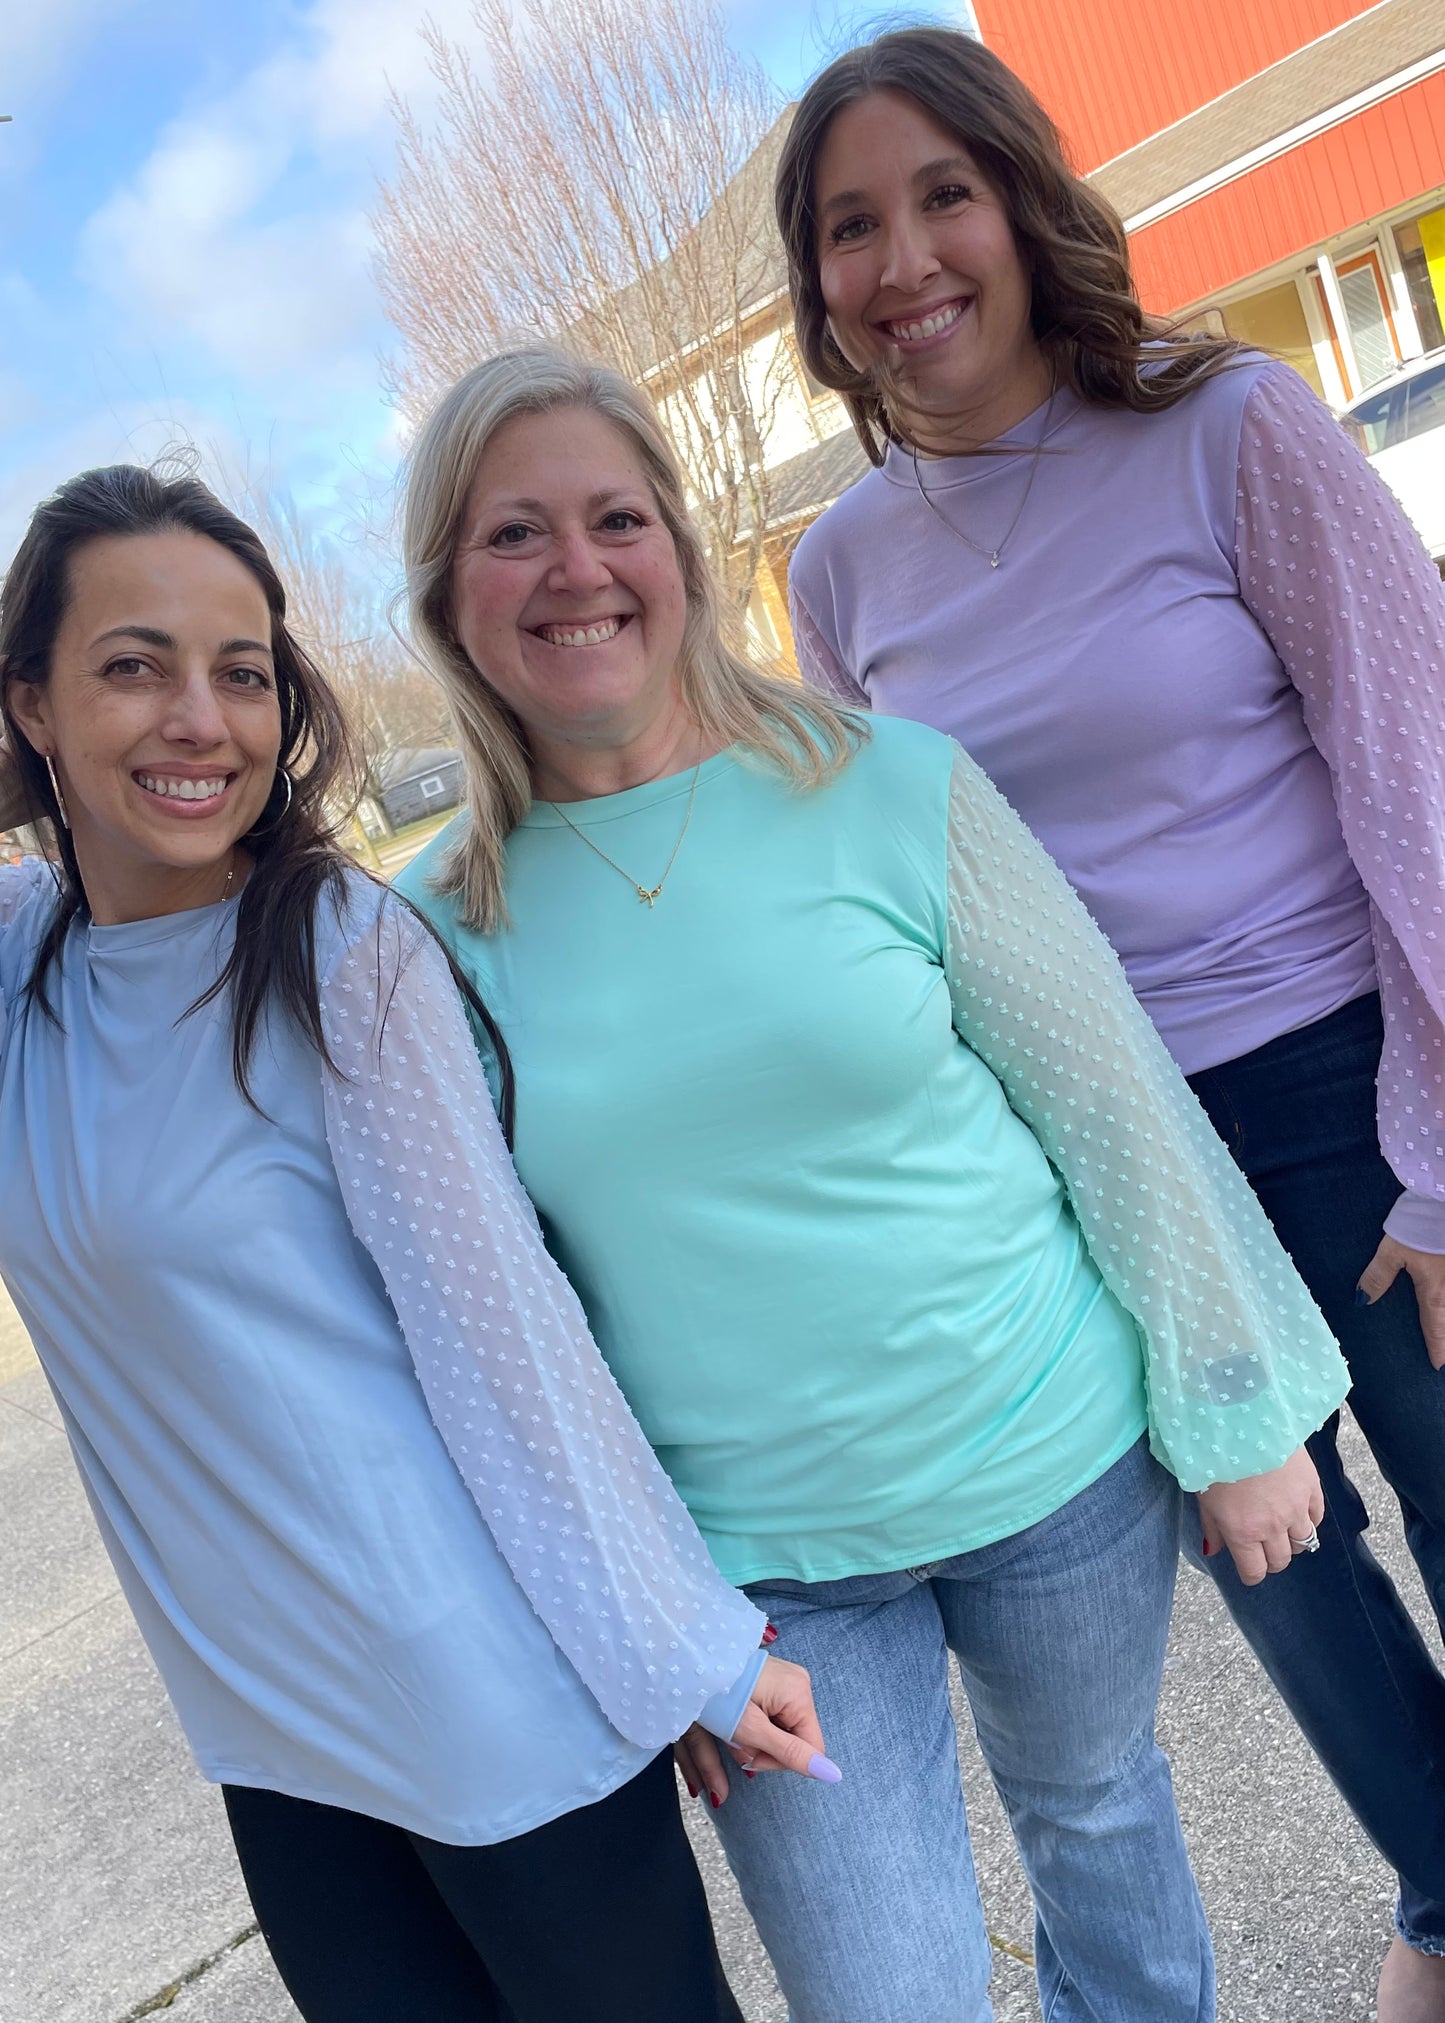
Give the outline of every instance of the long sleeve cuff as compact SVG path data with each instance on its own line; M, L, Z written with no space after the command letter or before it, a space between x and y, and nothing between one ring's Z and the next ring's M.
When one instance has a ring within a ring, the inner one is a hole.
M1386 1218L1385 1233L1407 1247L1432 1254L1445 1254L1445 1200L1405 1189Z
M733 1686L724 1691L713 1694L705 1703L698 1716L698 1723L723 1742L730 1742L747 1707L750 1697L767 1657L766 1651L761 1649L751 1656L743 1672Z

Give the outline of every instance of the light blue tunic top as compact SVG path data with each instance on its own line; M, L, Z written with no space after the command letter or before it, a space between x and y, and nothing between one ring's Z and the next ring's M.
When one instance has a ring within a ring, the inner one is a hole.
M254 1058L254 1110L235 1088L227 1005L186 1009L216 974L235 928L236 902L122 926L74 926L51 986L60 1024L47 1020L22 989L55 899L47 873L26 866L0 879L0 1266L56 1393L98 1525L204 1774L339 1805L460 1845L509 1838L607 1793L633 1775L715 1690L752 1677L761 1618L721 1580L607 1375L510 1169L462 1011L441 954L394 900L357 875L344 921L324 901L319 935L323 1017L340 1076L279 1019Z

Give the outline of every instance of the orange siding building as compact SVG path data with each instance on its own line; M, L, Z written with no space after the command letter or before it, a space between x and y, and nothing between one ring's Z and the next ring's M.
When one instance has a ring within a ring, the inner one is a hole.
M1056 119L1075 163L1117 207L1129 230L1141 295L1150 309L1218 327L1286 354L1325 396L1340 405L1411 357L1445 344L1445 6L1428 0L1198 0L974 0L982 38L1024 77Z

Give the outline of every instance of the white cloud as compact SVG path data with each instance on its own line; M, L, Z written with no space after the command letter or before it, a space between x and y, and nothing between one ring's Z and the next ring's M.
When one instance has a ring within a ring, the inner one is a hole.
M64 76L77 47L95 33L104 21L121 18L130 0L44 0L44 4L33 5L14 0L0 9L0 88L5 98L0 110L23 120L26 110Z
M467 16L463 0L317 0L290 43L276 50L224 95L167 127L143 166L90 220L82 236L81 269L86 278L119 306L131 335L162 349L178 335L200 343L213 361L244 381L264 382L326 363L356 345L373 346L380 313L371 276L368 206L372 202L374 163L389 153L389 91L425 97L426 53L418 31L424 15L459 29Z
M203 477L221 468L241 454L228 424L186 402L171 403L158 410L155 403L135 402L98 409L51 435L29 457L9 459L0 468L0 559L12 555L35 507L55 487L82 470L119 462L148 463L170 449L185 448L199 451Z

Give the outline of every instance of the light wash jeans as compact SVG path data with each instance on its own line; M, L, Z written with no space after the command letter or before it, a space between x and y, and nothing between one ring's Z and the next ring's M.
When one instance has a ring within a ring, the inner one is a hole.
M1008 1813L1035 1898L1037 1970L1044 2023L1214 2023L1215 1989L1211 1941L1180 1830L1167 1764L1153 1734L1176 1568L1180 1522L1180 1492L1142 1442L1053 1516L1002 1542L928 1566L825 1583L765 1582L748 1590L781 1632L774 1651L809 1667L828 1749L845 1774L836 1788L782 1775L736 1777L715 1823L797 2023L991 2023L989 1947L971 1857L948 1693L947 1650L957 1654L981 1746Z

